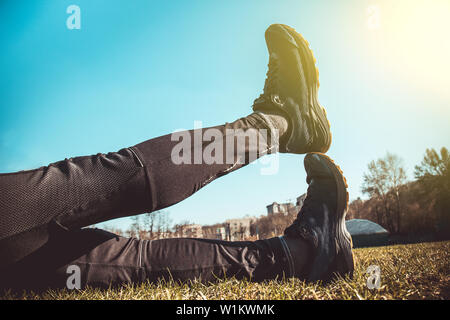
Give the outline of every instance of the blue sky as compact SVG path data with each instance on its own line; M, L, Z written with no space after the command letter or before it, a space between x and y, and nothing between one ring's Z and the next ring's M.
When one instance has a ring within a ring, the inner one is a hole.
M449 73L450 40L448 36L450 8L448 1L371 1L365 0L331 1L221 1L72 0L12 1L0 2L0 173L34 168L69 157L114 151L181 128L191 129L195 121L202 121L204 126L216 125L249 114L253 100L262 92L268 60L263 31L272 23L290 24L309 41L317 59L320 73L319 99L327 109L333 132L333 143L329 153L342 168L349 182L351 200L359 196L362 177L369 161L392 151L402 157L410 179L426 148L450 147L450 88ZM303 156L282 154L278 175L261 176L259 164L252 165L219 179L185 201L167 209L175 223L184 220L206 224L246 215L262 215L268 203L295 198L306 190ZM67 8L72 3L81 8L81 30L66 29ZM127 227L128 218L107 222L108 226ZM370 24L374 16L370 8L377 8L376 25Z

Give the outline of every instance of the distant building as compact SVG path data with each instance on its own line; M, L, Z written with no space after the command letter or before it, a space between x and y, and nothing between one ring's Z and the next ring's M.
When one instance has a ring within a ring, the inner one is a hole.
M294 207L294 204L290 203L284 203L280 204L276 202L273 202L273 203L267 206L267 214L270 215L275 214L279 214L281 213L286 215L290 212L288 211Z
M216 238L217 239L222 240L226 240L227 236L226 232L226 228L224 227L218 227L220 228L216 228L216 234L215 232Z
M202 226L197 224L191 224L189 225L185 225L181 227L181 236L185 238L201 238L203 237Z
M306 193L296 198L296 202L295 206L293 203L288 202L279 204L280 203L274 202L266 207L268 216L275 214L292 215L296 215L303 205L304 201L306 197Z
M223 226L223 224L215 224L217 225L208 226L204 226L202 227L203 235L204 238L210 239L227 240L227 236L226 227Z
M203 226L196 224L185 225L180 227L180 232L176 234L181 237L214 239L234 241L240 241L254 238L257 239L259 235L258 227L255 223L258 219L255 217L249 217L247 216L243 218L231 219L226 220L225 223L221 223L213 225ZM268 215L278 214L282 214L286 216L295 216L303 205L306 195L306 193L296 198L296 204L290 202L280 203L274 202L266 207Z
M225 221L226 229L226 239L230 241L239 241L247 239L251 236L251 224L257 219L254 217L244 217L246 218L234 219L230 219Z
M154 238L159 239L165 239L170 238L172 237L172 233L168 232L154 232Z

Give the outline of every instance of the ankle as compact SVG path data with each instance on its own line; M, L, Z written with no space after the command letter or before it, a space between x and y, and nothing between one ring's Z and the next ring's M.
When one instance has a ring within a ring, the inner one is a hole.
M294 264L294 269L295 277L302 278L305 276L305 270L308 263L311 259L312 253L312 249L310 244L305 240L301 238L295 238L287 236L284 236L284 239L287 245Z
M283 116L282 115L266 113L256 112L257 113L252 113L251 116L253 116L259 119L263 124L264 128L270 130L272 133L275 129L277 132L277 134L280 139L282 138L284 134L288 131L289 125L287 119Z
M266 114L266 117L268 117L274 127L278 130L280 139L288 130L288 122L284 116L273 114Z

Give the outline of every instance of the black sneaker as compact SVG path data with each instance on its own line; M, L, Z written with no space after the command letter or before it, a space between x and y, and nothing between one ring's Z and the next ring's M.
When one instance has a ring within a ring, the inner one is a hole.
M319 85L317 68L315 66L315 59L307 41L293 29L285 25L273 24L266 31L265 36L268 49L270 55L268 71L263 93L254 101L253 110L263 114L279 114L288 119L289 125L288 131L280 140L279 152L292 153L325 152L329 149L331 142L330 126L326 116L326 110L319 104L317 94Z
M326 282L330 280L337 274L343 276L348 275L352 276L354 268L351 237L346 228L345 219L348 203L347 183L339 167L327 156L317 153L310 153L305 156L304 163L307 174L307 181L309 185L305 201L294 223L285 230L285 236L295 238L302 237L312 245L313 258L303 275L306 280L313 282L319 280Z

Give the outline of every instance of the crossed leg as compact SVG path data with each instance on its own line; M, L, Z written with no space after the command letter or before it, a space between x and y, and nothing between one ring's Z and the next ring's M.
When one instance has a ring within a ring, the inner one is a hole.
M0 287L16 284L28 287L37 279L47 285L61 286L67 266L77 264L83 271L85 284L99 284L132 282L171 276L183 280L200 277L203 281L225 276L248 277L255 280L270 279L282 275L304 277L311 281L329 279L333 273L351 274L353 267L350 239L344 223L348 199L345 180L337 166L327 157L319 154L307 154L304 165L308 175L308 196L296 220L285 232L286 236L253 242L225 242L216 240L186 239L172 239L149 241L122 238L102 231L80 229L92 224L112 219L165 208L185 199L215 179L244 166L262 156L277 151L301 154L311 152L327 152L331 142L331 135L326 113L317 100L318 79L313 56L307 42L289 26L273 25L266 30L266 40L270 54L268 75L263 93L252 105L257 112L231 123L208 129L210 139L199 144L193 143L179 156L188 162L173 161L173 151L178 143L170 134L113 153L68 159L34 170L0 175ZM222 150L222 161L198 162L196 156L206 150L214 150L214 159ZM202 129L183 132L192 141L196 141L195 137L207 133ZM256 139L241 139L246 132L256 132Z
M31 287L37 280L40 286L65 286L67 266L77 265L81 271L83 285L104 285L152 280L169 276L179 280L198 278L207 281L226 276L245 277L256 280L294 275L293 261L285 240L277 238L252 242L231 242L201 239L168 239L151 241L120 237L97 229L79 229L90 225L111 219L165 208L186 198L218 177L231 172L268 153L277 151L277 140L271 141L271 136L277 134L257 113L233 122L212 128L187 131L183 133L193 138L195 134L202 134L212 129L219 133L215 138L224 140L220 143L215 140L198 145L192 144L189 151L192 162L175 164L171 153L178 142L168 135L149 140L130 148L123 149L118 152L64 160L35 170L0 175L0 187L7 192L0 194L2 218L0 248L2 269L9 286ZM197 149L203 150L214 143L223 148L222 156L229 159L208 164L193 162ZM252 137L247 134L252 130L269 130L268 134Z

